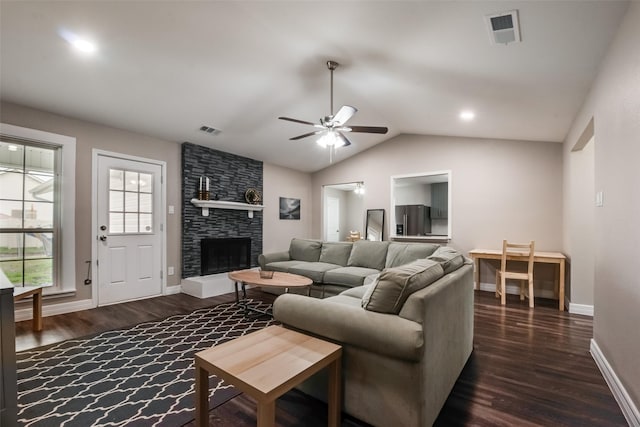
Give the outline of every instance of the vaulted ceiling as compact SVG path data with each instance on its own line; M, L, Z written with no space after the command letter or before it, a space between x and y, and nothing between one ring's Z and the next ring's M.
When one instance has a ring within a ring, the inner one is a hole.
M282 115L316 122L329 112L329 75L325 63L329 58L342 64L334 74L335 108L347 103L360 109L349 124L388 126L388 135L350 134L352 145L338 150L334 163L402 133L562 142L585 97L627 6L627 1L397 1L209 1L193 2L171 1L42 1L0 2L0 96L3 100L178 142L187 141L302 171L316 171L329 165L329 154L310 138L290 142L288 138L314 129L276 119ZM485 15L516 9L519 14L522 43L491 45ZM76 51L61 37L72 33L96 42L97 50L89 56ZM459 119L460 110L474 110L476 118L465 123ZM203 124L221 130L219 134L207 134L198 130Z

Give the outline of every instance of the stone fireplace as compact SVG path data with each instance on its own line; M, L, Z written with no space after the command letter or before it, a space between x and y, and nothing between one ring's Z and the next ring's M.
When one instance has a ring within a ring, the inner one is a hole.
M246 203L245 196L246 191L251 188L263 193L263 163L259 161L186 142L182 144L182 287L185 292L185 281L193 279L200 282L206 281L208 277L219 276L228 282L226 272L237 269L257 267L258 254L262 253L262 241L263 212L257 210L251 219L244 210L234 210L214 208L209 209L209 216L202 216L202 210L191 203L191 199L197 198L200 177L208 177L210 181L210 199L215 200ZM218 257L218 253L226 248L237 253L230 260L221 255L218 261L224 266L211 269L207 266L203 269L203 261ZM212 252L203 253L201 241L210 239L220 240L220 247ZM207 297L213 294L204 291L197 296ZM242 240L242 250L238 246Z

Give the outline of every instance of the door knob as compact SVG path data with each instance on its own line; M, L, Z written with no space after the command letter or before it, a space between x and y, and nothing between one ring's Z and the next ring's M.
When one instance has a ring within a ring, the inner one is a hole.
M105 235L101 235L100 237L99 235L99 240L101 241L105 241L107 240L107 236Z

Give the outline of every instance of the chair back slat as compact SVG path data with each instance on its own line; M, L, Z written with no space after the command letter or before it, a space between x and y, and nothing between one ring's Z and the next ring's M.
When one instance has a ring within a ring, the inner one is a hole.
M503 245L501 261L501 272L507 272L507 261L509 256L514 257L526 257L528 276L533 274L535 243L532 239L528 244L513 243L509 243L505 238L503 241Z

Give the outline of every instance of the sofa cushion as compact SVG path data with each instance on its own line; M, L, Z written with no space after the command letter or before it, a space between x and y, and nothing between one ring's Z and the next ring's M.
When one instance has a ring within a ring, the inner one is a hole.
M378 270L361 267L342 267L325 272L323 280L325 284L335 284L352 287L362 285L366 277L372 274L378 273Z
M298 263L290 268L288 272L290 273L299 275L307 277L311 279L316 283L322 283L325 272L331 270L342 267L340 265L327 263L323 262L298 262Z
M372 284L370 291L365 293L362 300L362 306L367 310L385 313L398 314L407 298L413 293L429 285L444 275L443 267L436 261L425 259L421 259L405 265L398 267L386 269L381 273L377 281Z
M346 266L349 259L352 248L352 242L323 242L320 255L319 261L325 263L336 264L340 266Z
M409 243L391 242L388 249L385 264L385 268L397 267L409 263L418 259L426 258L434 253L439 248L439 244L423 243Z
M360 240L353 243L353 245L347 265L355 267L361 267L378 270L382 270L384 268L389 242Z
M289 272L289 269L294 266L300 264L300 261L296 260L290 260L288 261L277 261L266 264L265 268L266 270L270 270L282 272Z
M289 252L291 260L295 260L311 262L315 262L319 261L322 244L322 241L293 238L291 242Z
M364 285L362 286L354 287L347 290L341 293L340 292L340 296L348 297L357 299L359 304L362 299L364 295L371 287L371 285Z
M440 263L444 270L444 274L448 274L462 266L464 263L464 258L462 254L454 249L450 247L442 246L444 247L440 247L431 255L428 258Z

